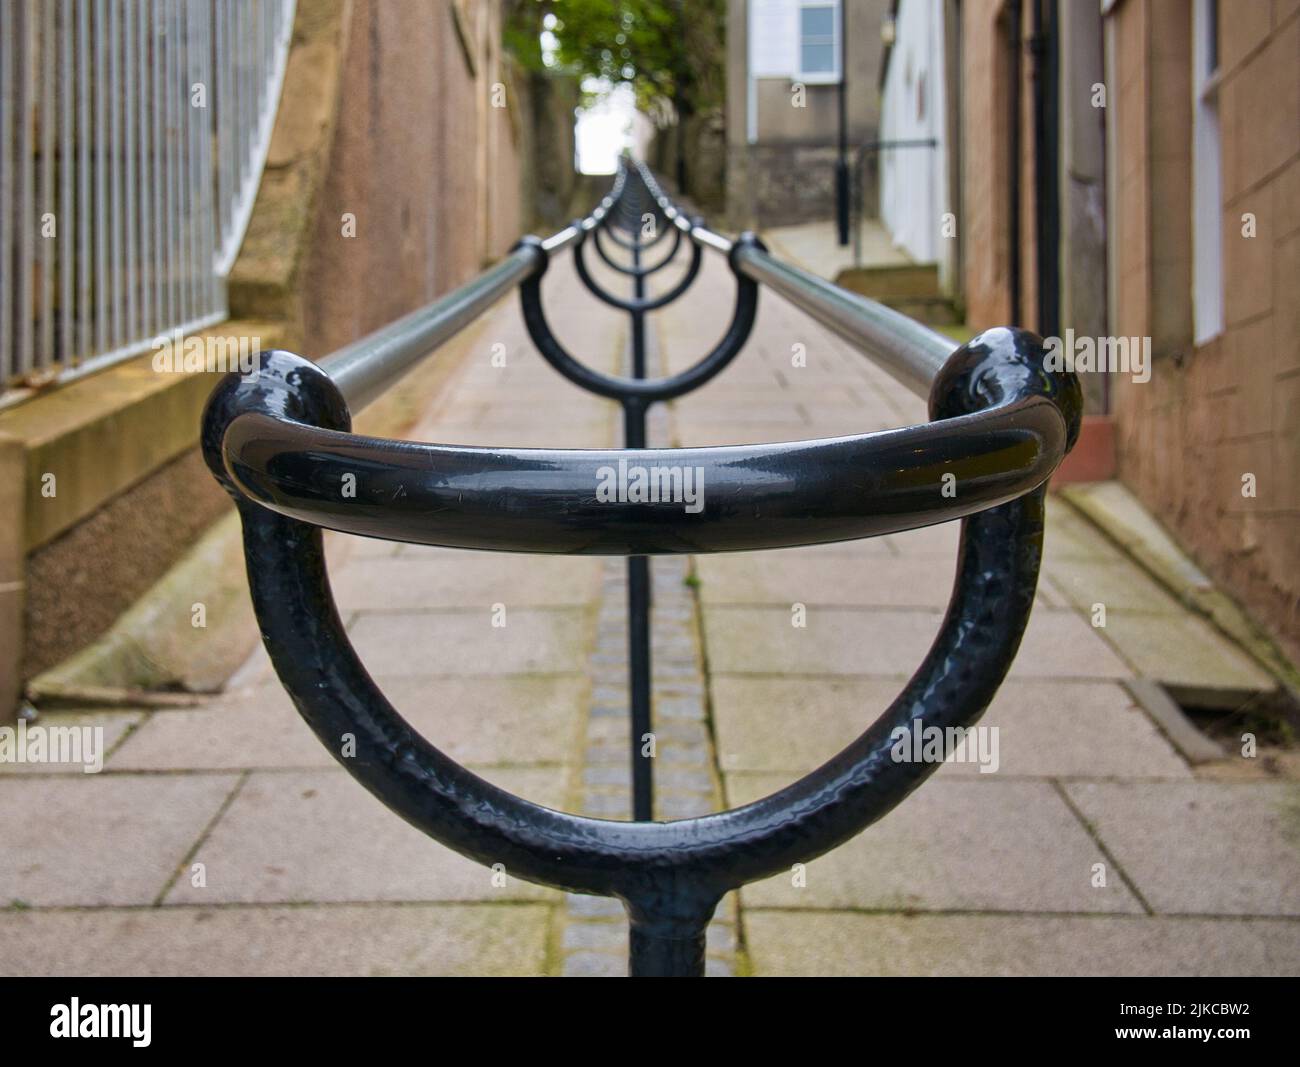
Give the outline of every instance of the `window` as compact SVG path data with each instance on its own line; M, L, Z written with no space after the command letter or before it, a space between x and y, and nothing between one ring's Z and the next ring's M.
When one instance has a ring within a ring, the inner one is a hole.
M838 3L805 3L800 4L799 17L799 80L806 82L838 82L840 78L840 12Z
M1222 165L1218 103L1218 25L1216 0L1197 0L1193 8L1193 234L1193 323L1195 344L1204 343L1223 330L1222 243Z

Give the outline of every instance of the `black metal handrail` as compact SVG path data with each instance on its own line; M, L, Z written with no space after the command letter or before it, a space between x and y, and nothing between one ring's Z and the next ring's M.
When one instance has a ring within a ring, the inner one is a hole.
M450 848L534 882L622 899L631 921L630 974L696 975L703 972L704 930L720 898L733 888L816 858L888 812L935 769L935 764L896 762L891 733L917 721L943 729L973 724L988 705L1017 651L1034 596L1042 543L1045 482L1078 435L1082 401L1075 378L1046 369L1041 339L1017 329L990 330L959 348L911 320L778 261L750 234L733 241L682 215L642 165L622 167L610 193L589 217L544 240L526 238L501 262L464 287L315 364L288 352L263 352L257 377L230 376L217 387L204 414L205 461L238 503L253 602L273 665L302 716L348 771L397 813ZM628 555L632 736L650 730L649 553L772 548L878 535L960 517L964 519L952 602L933 646L899 696L863 734L836 757L783 791L739 809L667 823L650 822L650 763L633 743L634 822L613 822L552 811L508 793L465 770L414 731L370 679L348 639L329 590L320 527L427 544L517 551ZM930 399L931 423L899 430L813 441L697 449L645 449L647 405L681 395L720 372L738 354L753 324L760 284L782 294ZM625 450L490 449L383 440L350 434L351 415L514 286L520 289L526 324L541 354L571 381L624 406ZM637 221L646 212L691 240L693 259L706 247L725 254L737 286L732 322L722 340L691 369L666 379L645 378L643 241ZM564 350L546 325L539 282L555 253L620 224L629 234L634 296L618 304L632 316L633 377L596 373ZM598 503L594 492L601 468L632 463L703 471L708 503L696 512L665 502ZM339 492L344 473L354 475L355 496Z

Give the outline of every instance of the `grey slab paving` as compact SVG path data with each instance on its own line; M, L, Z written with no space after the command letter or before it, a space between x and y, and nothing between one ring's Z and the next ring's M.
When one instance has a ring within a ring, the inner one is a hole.
M389 611L441 609L451 607L478 607L487 612L494 603L505 603L507 608L584 605L594 599L600 579L600 561L592 558L491 553L474 553L467 557L458 553L452 558L399 556L389 559L351 561L330 579L340 611L361 610Z
M1005 683L979 724L998 729L999 777L1188 777L1192 772L1117 682L1010 681ZM834 678L791 679L726 676L713 679L711 692L721 765L728 771L782 771L797 775L809 772L854 740L893 700L903 684L898 679ZM951 763L940 771L942 775L981 773L975 763Z
M451 433L431 433L426 439L440 443L476 447L507 448L588 448L607 447L613 445L612 422L576 422L563 421L551 426L499 426L494 423L484 426L473 427Z
M788 431L793 437L800 429L809 430L810 426L802 411L794 402L769 404L761 407L756 405L744 406L728 401L713 403L686 399L678 401L676 416L679 425L686 426L723 420L732 425L759 424L765 427L777 425L788 427ZM803 436L816 437L815 431Z
M874 915L846 913L799 913L753 910L745 912L746 939L753 973L759 976L1059 976L1168 977L1261 975L1294 976L1300 968L1300 923L1283 920L1179 919L1165 917L937 915Z
M1185 613L1174 616L1123 611L1107 611L1104 635L1140 675L1156 679L1165 684L1197 689L1237 691L1244 690L1271 691L1276 684L1273 678L1204 619Z
M712 419L705 421L682 421L678 423L674 436L674 445L685 448L788 442L819 439L824 436L811 425L798 425L791 423L741 423L726 421L722 419Z
M479 901L502 902L557 897L556 893L505 875L504 884L493 885L494 872L443 847L397 817L342 770L255 772L196 853L193 860L205 864L206 886L195 887L190 879L181 879L164 900L168 904L409 901ZM550 807L562 806L568 772L558 769L484 771L484 776L506 789Z
M71 709L43 712L36 721L28 724L28 728L39 727L49 740L60 736L47 731L79 731L77 747L69 749L60 741L56 746L59 751L70 756L80 756L80 762L69 760L46 762L44 758L36 762L28 762L25 753L17 752L16 739L12 759L0 758L0 775L51 774L86 775L88 767L92 769L97 761L106 766L108 756L127 734L145 718L145 711L137 709L113 711ZM44 751L47 756L54 751L47 740Z
M943 607L948 603L952 590L954 566L944 567L939 561L907 557L880 557L874 561L851 563L841 556L808 554L801 549L768 554L768 559L761 561L736 555L701 557L696 564L704 604L754 604L787 606L796 602L814 605L914 607Z
M1043 565L1049 570L1061 563L1088 561L1107 563L1125 567L1132 566L1131 562L1122 552L1095 529L1060 507L1053 511L1049 511L1046 522L1046 532L1044 540Z
M803 628L792 624L798 619L791 609L717 606L705 611L706 638L711 669L718 673L909 675L921 661L939 629L942 617L937 611L860 609L807 606ZM1131 676L1130 670L1077 613L1038 607L1033 613L1011 672L1013 676L1040 677L1118 678Z
M572 672L581 669L589 630L588 612L577 609L511 609L506 605L505 626L492 626L494 612L490 605L479 611L404 613L360 613L349 627L349 634L368 672L381 679L400 676L499 674Z
M561 388L562 380L554 390L545 390L544 399L512 395L509 389L478 389L465 401L471 408L478 407L481 413L470 425L503 427L507 425L549 428L566 421L590 424L594 427L603 427L609 417L610 409L607 403L588 396L576 387ZM438 418L436 426L454 426L458 421L452 416Z
M45 906L139 905L152 903L174 875L188 852L238 783L235 775L162 776L102 775L0 778L0 809L7 813L0 825L0 902Z
M294 709L286 693L275 681L254 688L232 693L215 702L198 708L155 711L112 756L107 766L111 771L210 770L235 770L259 767L322 767L331 765L333 760Z
M741 889L743 908L914 910L968 910L1088 913L1138 913L1143 909L1114 870L1109 870L1106 887L1093 887L1093 865L1107 859L1050 783L1021 780L930 780L884 818L845 845L806 864L804 887L795 886L793 874L783 874ZM787 783L776 776L726 775L727 798L732 805L757 800Z
M530 976L544 973L549 908L540 904L491 905L487 904L190 908L0 912L0 972L13 977L61 976L114 977L205 976Z
M1125 782L1103 783L1077 782L1066 785L1068 794L1156 912L1237 915L1300 916L1300 784L1292 782L1226 782L1194 781L1161 783Z
M1097 603L1105 605L1108 613L1134 611L1165 614L1179 614L1185 610L1173 597L1132 562L1118 563L1089 560L1063 560L1044 567L1043 579L1060 591L1069 604L1089 613ZM1152 619L1151 624L1159 626L1160 620Z
M1026 677L1091 679L1132 677L1132 671L1113 649L1083 617L1074 611L1050 609L1039 603L1032 612L1019 652L1010 672L1012 677Z
M588 684L580 676L522 675L496 678L391 678L384 685L385 696L416 730L452 758L470 765L559 763L572 758ZM236 769L334 767L335 760L300 717L278 681L251 690L231 694L204 708L154 713L112 756L107 765L112 770Z

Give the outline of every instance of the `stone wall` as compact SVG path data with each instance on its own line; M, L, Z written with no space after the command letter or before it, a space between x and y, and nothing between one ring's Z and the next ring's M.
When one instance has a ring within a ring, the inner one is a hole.
M728 165L728 205L734 227L759 229L835 218L835 171L839 149L833 145L784 143L733 146ZM867 157L863 166L860 183L863 208L866 217L876 216L878 201L878 170L874 157Z

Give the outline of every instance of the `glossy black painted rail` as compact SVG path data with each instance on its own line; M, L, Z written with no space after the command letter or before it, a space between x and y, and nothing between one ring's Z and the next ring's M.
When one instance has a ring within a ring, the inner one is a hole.
M471 284L316 364L286 352L264 352L257 376L225 378L208 401L202 435L206 463L240 507L252 595L267 650L298 711L346 769L394 811L447 846L518 877L577 892L617 896L631 918L630 974L703 974L705 928L721 896L742 884L792 869L841 844L886 813L937 768L935 763L898 762L891 753L897 727L968 727L982 715L1015 656L1032 605L1042 546L1045 482L1077 437L1082 405L1076 380L1046 369L1040 339L1016 329L992 329L959 348L904 317L774 260L752 236L732 241L683 216L642 167L629 166L594 214L544 241L529 239ZM956 580L946 617L932 647L898 697L841 754L778 793L739 809L673 822L649 821L649 760L633 763L636 820L616 823L553 811L511 795L461 767L412 729L369 677L348 639L329 590L320 527L397 540L481 549L629 555L631 734L649 728L649 554L781 547L877 535L957 518L963 521ZM780 292L929 398L931 423L899 430L824 440L698 449L646 449L646 406L679 395L718 374L741 349L753 325L760 284ZM516 285L530 333L543 356L572 382L623 405L627 448L613 450L496 449L382 440L351 434L351 414ZM725 253L737 286L731 326L693 368L667 380L644 377L645 284L646 215L660 233L676 229L670 260L680 244ZM613 297L633 318L632 377L600 375L562 348L546 325L539 282L554 254L572 245L576 252L598 227L631 254L632 299ZM660 471L660 499L610 499L601 486L629 466ZM356 493L343 494L344 475L351 475Z

